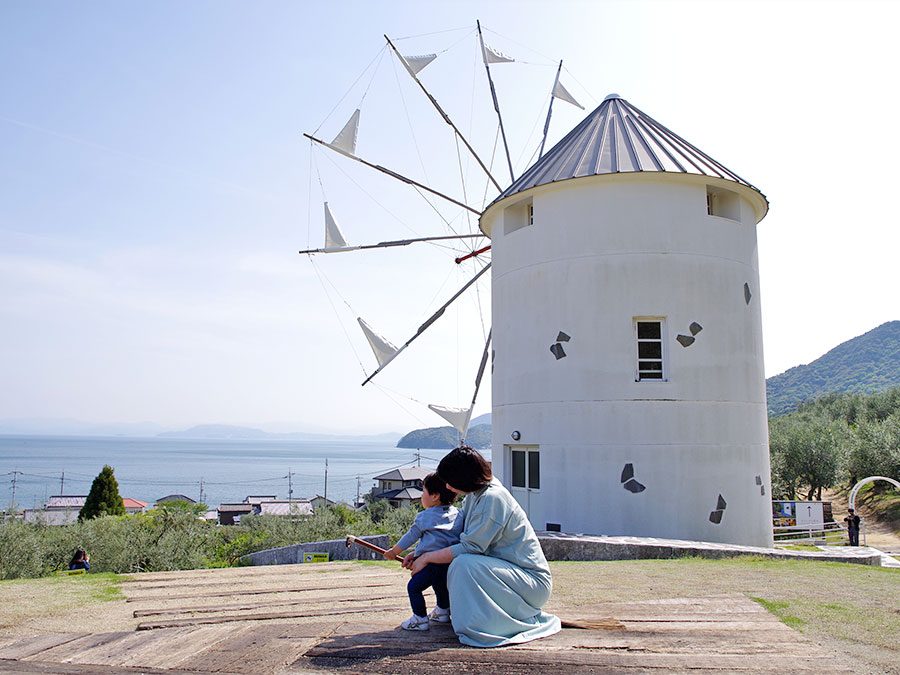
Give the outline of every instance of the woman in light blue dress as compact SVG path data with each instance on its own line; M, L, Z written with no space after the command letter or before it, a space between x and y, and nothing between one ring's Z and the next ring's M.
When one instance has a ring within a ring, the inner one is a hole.
M414 574L430 563L451 563L448 575L452 625L462 643L477 647L492 647L525 642L554 634L560 630L560 619L540 610L550 597L552 586L550 570L535 533L524 512L513 497L492 475L490 465L474 449L465 446L452 450L440 463L437 472L453 492L466 495L462 509L465 515L465 525L458 544L424 554L410 563Z

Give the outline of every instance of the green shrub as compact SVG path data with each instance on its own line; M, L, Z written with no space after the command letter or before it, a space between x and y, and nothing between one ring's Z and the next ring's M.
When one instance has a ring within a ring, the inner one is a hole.
M393 544L407 531L419 510L413 507L393 508L384 501L356 511L341 505L329 507L314 515L295 518L276 516L245 516L238 526L220 526L197 518L191 509L165 508L127 516L102 516L63 526L52 526L10 519L0 524L0 579L28 578L46 576L65 569L75 550L81 546L90 554L91 573L106 572L125 574L139 572L230 566L237 564L241 556L256 551L299 543L344 538L349 534L360 535L387 534Z

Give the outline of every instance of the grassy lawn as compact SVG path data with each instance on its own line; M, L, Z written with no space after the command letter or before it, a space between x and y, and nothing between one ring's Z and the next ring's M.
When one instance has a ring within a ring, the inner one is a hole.
M577 616L579 607L595 609L598 603L674 598L685 598L738 593L753 599L790 626L830 649L850 656L864 673L900 673L900 570L854 564L745 557L721 560L695 558L600 562L553 562L554 590L550 608L565 608L567 614ZM133 620L113 574L90 574L79 577L0 581L0 633L27 628L29 632L104 632L126 630ZM396 570L398 563L386 561L359 563Z
M100 608L111 601L125 600L117 582L118 576L110 573L100 573L63 577L51 577L39 579L0 581L0 633L27 625L39 630L46 627L48 631L61 630L57 627L67 621L73 626L89 626L95 613L104 613Z
M900 673L900 570L845 563L779 560L746 557L721 560L692 559L595 562L551 562L554 579L553 603L575 608L601 602L693 597L732 593L740 593L755 600L790 626L867 666L862 672Z

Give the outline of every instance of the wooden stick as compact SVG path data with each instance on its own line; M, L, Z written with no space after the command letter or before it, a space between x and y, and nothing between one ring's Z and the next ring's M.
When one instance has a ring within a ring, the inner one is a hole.
M352 543L362 546L382 555L382 556L388 551L362 539L356 537L352 535L348 535L346 539L346 546L349 548ZM402 562L403 559L395 556L394 559Z

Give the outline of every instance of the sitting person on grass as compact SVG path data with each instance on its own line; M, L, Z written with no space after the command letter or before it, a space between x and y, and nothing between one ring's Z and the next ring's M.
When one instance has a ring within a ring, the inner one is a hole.
M89 556L83 548L78 548L70 561L68 569L70 570L77 570L81 569L86 570L90 570Z
M391 548L384 552L384 558L394 559L416 541L420 541L414 552L404 558L403 567L411 569L415 559L427 552L439 550L457 543L464 524L464 514L452 505L457 497L435 473L431 473L424 478L421 500L424 511L418 514L410 530ZM450 620L450 604L447 583L448 564L432 563L414 572L407 587L413 615L401 624L402 629L420 631L429 630L429 620L447 624ZM430 615L426 615L426 605L422 591L432 586L436 597L436 606Z

